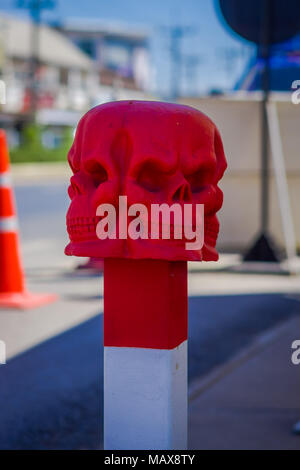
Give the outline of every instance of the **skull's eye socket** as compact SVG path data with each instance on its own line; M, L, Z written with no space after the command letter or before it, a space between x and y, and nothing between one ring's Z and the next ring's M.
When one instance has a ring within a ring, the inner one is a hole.
M199 169L195 172L191 174L185 176L186 180L189 182L191 189L192 192L195 193L202 191L205 187L206 186L212 182L214 173L214 168L206 168L204 167Z
M138 184L147 190L151 192L155 192L159 191L163 187L164 187L166 183L166 178L168 174L166 171L162 171L159 165L153 162L148 162L143 165L140 169L138 174L137 179Z
M108 180L108 175L107 170L97 161L91 160L87 162L86 162L84 166L84 169L86 173L90 176L91 176L93 180L96 187L100 184Z

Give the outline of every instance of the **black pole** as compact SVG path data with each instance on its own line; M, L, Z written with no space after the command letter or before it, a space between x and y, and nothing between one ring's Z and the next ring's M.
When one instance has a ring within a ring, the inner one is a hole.
M29 90L30 106L29 113L32 120L35 120L38 106L38 69L40 61L39 56L41 15L42 9L47 9L54 8L55 4L55 0L17 0L17 6L20 8L24 8L28 9L32 20L31 29L30 46L31 44L31 56L29 66Z
M171 79L171 96L172 100L176 101L180 93L181 75L181 60L180 43L182 35L182 31L180 27L175 26L171 32L171 49L170 47L171 53L172 62Z
M31 52L32 54L30 66L30 110L33 120L35 120L37 110L38 106L38 78L39 56L40 33L41 13L41 4L40 0L36 0L32 2L31 13L32 20L31 31Z
M261 169L262 173L261 178L261 232L267 236L269 224L269 141L267 115L267 104L269 100L270 82L270 58L271 10L270 0L263 0L262 5L262 26L261 30L262 34L261 41L261 52L260 54L263 62L262 79L262 90L261 113Z
M183 53L181 49L181 45L182 41L186 34L192 33L194 28L186 26L175 25L170 28L170 54L171 58L170 93L170 98L174 101L176 101L180 95L181 87L182 72L183 62Z
M258 57L262 60L261 87L262 91L261 110L260 112L261 116L261 197L260 234L254 244L244 257L245 261L279 262L279 258L276 252L269 234L269 202L270 186L269 163L270 157L269 138L267 114L267 105L269 100L270 86L270 49L272 29L272 0L262 0L261 4L260 27L261 34L260 41L258 48Z

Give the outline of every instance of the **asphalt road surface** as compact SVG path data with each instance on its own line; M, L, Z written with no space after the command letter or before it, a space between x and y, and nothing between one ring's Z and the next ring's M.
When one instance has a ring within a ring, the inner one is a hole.
M103 387L102 376L103 351L102 346L102 314L97 316L15 357L0 369L1 384L0 389L1 416L0 421L0 449L96 449L102 446ZM240 295L194 296L189 299L189 380L191 381L206 374L216 366L222 364L252 342L256 336L300 313L299 302L294 298L279 294L261 294L259 295ZM65 237L65 213L68 202L63 184L40 185L17 187L16 193L22 236L24 242L47 237Z
M34 240L44 238L66 238L66 232L65 219L66 213L69 203L69 199L67 193L67 183L58 182L58 183L27 185L19 185L15 187L15 193L22 240L26 242L28 240Z
M101 448L103 433L102 423L103 409L103 382L102 315L98 316L14 358L1 368L1 382L0 397L1 409L0 432L0 449L94 449ZM272 327L277 323L299 314L299 307L295 300L286 298L280 295L243 295L194 298L190 299L189 312L189 379L191 380L208 372L215 366L224 362L248 344L258 334Z

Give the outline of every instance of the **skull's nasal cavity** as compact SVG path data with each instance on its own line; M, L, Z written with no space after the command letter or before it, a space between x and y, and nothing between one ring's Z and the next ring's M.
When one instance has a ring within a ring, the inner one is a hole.
M186 202L191 202L192 199L191 194L190 186L187 184L183 184L176 190L172 197L172 199L175 203L177 201Z
M111 159L116 163L119 164L121 171L128 167L129 162L132 154L133 149L133 145L131 137L126 129L120 129L116 134L111 145L110 152Z

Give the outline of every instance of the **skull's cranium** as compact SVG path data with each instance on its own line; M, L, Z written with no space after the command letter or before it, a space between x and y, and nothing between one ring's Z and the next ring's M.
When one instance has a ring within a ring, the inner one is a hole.
M69 191L71 202L67 215L67 225L70 241L66 249L66 255L89 256L102 258L109 257L132 258L149 258L171 260L200 260L210 261L219 259L215 247L219 229L219 224L216 215L222 204L222 192L217 185L225 170L226 164L222 143L218 130L211 120L199 111L187 106L167 103L135 101L122 101L103 104L92 109L81 119L68 158L73 174ZM117 208L119 195L127 195L128 204L141 203L150 208L151 204L174 203L204 204L204 244L201 250L185 250L185 240L144 239L130 240L111 239L99 240L96 234L96 225L99 219L96 215L96 209L100 204L111 203Z

